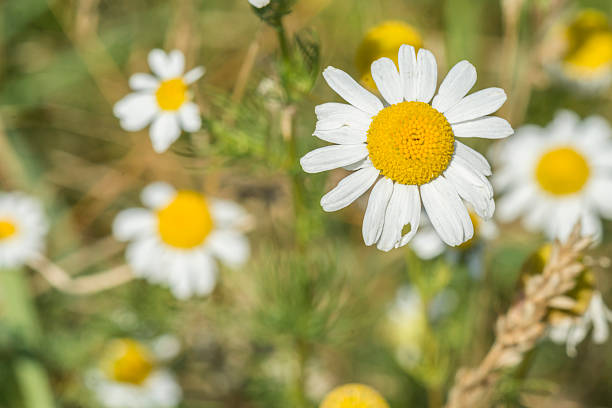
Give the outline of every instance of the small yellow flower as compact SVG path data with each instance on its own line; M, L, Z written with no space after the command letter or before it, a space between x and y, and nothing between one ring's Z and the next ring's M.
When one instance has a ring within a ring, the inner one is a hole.
M380 58L385 57L392 59L397 65L398 61L398 52L401 45L406 44L414 46L417 51L422 47L422 41L420 33L413 27L401 21L386 21L374 27L367 32L357 50L356 55L356 65L362 85L363 84L371 90L375 90L376 86L373 80L370 69L371 63Z
M155 367L153 358L147 348L135 340L134 339L118 339L112 342L109 347L106 359L103 363L103 368L109 379L119 382L139 385L145 382Z
M368 386L360 384L348 384L336 388L329 393L321 404L319 408L389 408L389 406L382 396L375 390Z

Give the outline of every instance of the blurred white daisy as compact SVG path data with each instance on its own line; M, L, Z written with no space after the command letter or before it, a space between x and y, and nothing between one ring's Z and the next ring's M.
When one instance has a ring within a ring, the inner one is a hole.
M413 239L410 243L410 247L414 250L418 257L425 260L432 259L443 253L446 247L434 229L426 215L422 214L419 228L420 232ZM497 237L499 231L495 222L491 219L485 220L481 218L469 208L468 212L474 228L474 236L457 248L464 249L472 248L473 244L482 240L486 241Z
M395 356L399 364L404 368L408 370L412 369L420 361L422 354L422 345L424 336L426 332L426 320L423 311L423 306L421 297L417 290L410 286L402 286L397 291L396 297L393 303L388 310L384 327L385 333L388 340L395 352Z
M592 326L593 330L593 341L597 344L601 344L607 341L609 337L609 322L612 322L612 311L606 306L600 293L596 291L593 294L587 310L584 315L578 318L567 317L553 324L549 332L549 338L554 342L558 344L565 344L568 356L575 357L577 353L576 346L582 342L586 337Z
M507 98L501 88L490 88L466 95L476 82L476 70L468 61L461 61L451 69L434 98L437 82L437 62L430 51L421 48L417 54L412 46L403 45L398 53L399 70L390 58L380 58L371 65L372 77L387 104L361 86L345 72L330 66L322 73L330 87L350 104L328 103L316 107L317 121L314 136L334 144L311 151L300 160L305 172L316 173L342 167L355 172L339 182L338 186L320 199L324 211L336 211L349 205L373 186L363 222L363 235L366 245L377 243L378 248L385 251L405 245L414 237L419 227L422 204L437 233L447 245L457 246L473 237L473 225L462 199L471 204L478 215L488 220L494 212L493 190L487 178L492 173L489 164L483 156L454 138L458 137L503 138L512 134L513 130L505 119L488 115L498 110ZM405 225L410 225L408 232L404 232Z
M249 0L249 3L253 6L257 8L262 8L266 6L270 3L270 0Z
M169 408L177 406L183 397L181 389L172 373L159 365L160 362L154 352L144 344L133 339L125 338L115 340L110 343L102 359L100 368L88 374L87 384L94 392L101 403L107 408Z
M155 152L161 153L167 150L179 137L182 129L188 132L195 132L201 128L201 120L199 108L193 101L188 86L200 78L205 72L204 67L197 67L184 74L184 54L178 50L174 50L167 54L159 49L153 49L148 56L148 63L154 75L142 73L136 73L130 77L129 85L135 92L128 95L115 104L114 113L120 120L121 127L128 131L138 131L151 124L149 133Z
M219 258L222 262L231 267L239 266L247 260L250 251L248 240L238 229L248 217L245 211L238 205L229 201L214 199L207 200L200 192L188 190L176 190L167 183L157 182L145 187L140 198L147 208L134 208L125 210L119 213L114 221L113 232L116 238L121 241L130 241L126 253L126 257L135 274L152 282L167 285L177 298L184 299L192 296L209 294L214 288L217 276L217 265L214 258Z
M45 236L48 230L48 225L45 217L43 208L39 201L20 192L0 193L0 267L14 267L22 265L44 250L45 243Z
M529 125L520 128L514 138L501 146L498 152L499 169L494 180L498 188L506 192L499 202L498 217L504 221L511 221L523 216L523 223L528 229L544 231L550 238L566 239L577 221L582 221L582 234L598 237L602 234L600 216L612 219L612 148L611 131L607 122L601 117L593 116L582 121L574 112L560 111L546 128ZM516 164L520 157L520 165Z

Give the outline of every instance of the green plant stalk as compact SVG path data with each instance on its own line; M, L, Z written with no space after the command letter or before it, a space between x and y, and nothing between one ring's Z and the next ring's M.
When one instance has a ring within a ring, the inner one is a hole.
M7 268L0 270L0 286L3 316L8 325L25 341L28 346L34 346L40 341L41 332L24 274L23 268ZM53 397L47 375L42 365L31 357L20 356L16 358L13 364L17 381L20 386L25 408L55 408Z

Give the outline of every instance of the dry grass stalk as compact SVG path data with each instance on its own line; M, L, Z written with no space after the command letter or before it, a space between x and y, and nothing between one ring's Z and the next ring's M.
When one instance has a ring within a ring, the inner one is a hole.
M498 318L496 325L496 339L490 350L478 367L470 369L463 368L458 371L455 384L450 392L446 408L471 408L491 406L491 398L503 370L518 365L526 352L534 348L535 344L544 334L547 327L546 317L549 307L562 305L571 307L574 301L564 295L576 285L576 278L584 268L582 260L585 250L592 241L590 237L580 237L580 224L577 224L566 243L555 242L550 258L541 274L533 276L526 282L524 296L512 306L506 314Z

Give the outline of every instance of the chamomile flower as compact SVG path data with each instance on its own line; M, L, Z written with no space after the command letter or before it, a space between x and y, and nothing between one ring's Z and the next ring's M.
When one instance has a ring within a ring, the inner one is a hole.
M529 125L520 128L514 138L499 148L499 170L494 181L499 189L506 192L499 202L499 218L504 221L512 221L522 216L524 225L529 229L543 231L551 238L566 239L577 221L582 221L582 234L598 237L602 234L600 216L612 219L612 144L610 127L604 118L593 116L582 121L574 112L560 111L546 128ZM521 158L518 166L516 158Z
M129 81L129 85L135 92L128 95L115 104L114 113L120 120L121 127L128 131L138 131L151 124L149 132L154 150L158 153L163 153L179 138L181 131L194 132L201 128L201 120L199 108L193 101L188 86L200 78L205 72L204 67L197 67L184 74L184 67L185 63L183 53L178 50L174 50L167 54L159 49L153 49L148 56L149 66L155 75L140 73L132 75Z
M258 8L262 8L266 6L270 3L270 0L249 0L249 2L253 7Z
M612 27L606 14L596 10L588 9L581 12L566 26L561 31L562 43L564 44L560 64L560 70L565 78L589 88L597 88L609 84L612 78Z
M389 406L382 396L377 391L370 387L362 384L348 384L336 388L329 393L320 405L320 408L389 408Z
M0 193L0 268L4 268L20 266L37 255L43 250L45 245L44 241L48 226L42 206L37 200L19 192Z
M350 104L328 103L315 107L318 119L314 135L323 140L335 144L311 151L301 159L302 168L309 173L316 173L343 167L353 172L320 200L324 211L336 211L349 205L373 186L363 222L363 235L366 245L376 244L379 249L386 251L406 245L416 234L420 221L422 204L437 233L446 244L456 247L473 237L473 226L463 200L471 204L477 214L487 220L494 212L493 190L487 178L492 172L484 156L455 139L459 137L504 138L514 132L505 119L488 115L499 109L507 98L501 88L490 88L466 95L476 82L476 70L469 62L463 61L454 66L441 84L436 97L437 67L435 56L423 48L416 54L414 47L403 44L399 52L399 73L392 59L382 58L372 63L372 76L387 104L362 87L346 73L330 66L322 73L328 84ZM405 225L410 225L408 232L404 232Z
M420 34L416 28L402 21L385 21L369 30L365 35L357 50L355 58L355 63L359 74L360 82L370 90L375 90L376 88L370 69L372 63L380 58L386 57L398 64L398 54L400 47L404 44L411 45L417 50L422 47L422 39Z
M182 398L182 392L180 387L171 372L161 366L162 362L148 346L133 339L126 338L114 340L110 343L102 359L99 369L89 373L87 380L88 385L94 392L101 403L107 408L169 408L177 406Z
M425 260L432 259L443 253L446 247L434 229L426 215L421 214L420 231L413 239L410 243L410 247L414 250L418 257ZM499 232L496 224L492 219L486 220L479 217L473 210L469 209L468 212L474 228L474 236L469 240L458 247L458 249L468 249L473 247L473 244L483 240L489 240L495 238Z
M184 299L196 295L207 295L214 289L217 276L216 257L232 268L244 263L249 255L249 244L246 238L238 229L248 216L241 207L230 201L206 198L199 192L188 190L176 190L167 183L157 182L146 187L141 194L141 200L148 208L136 208L125 210L118 214L114 222L113 231L116 238L121 241L130 241L126 253L126 258L137 276L145 278L151 282L166 285L178 299Z
M597 344L601 344L607 341L609 337L609 325L612 320L612 311L606 306L600 292L594 292L591 299L589 306L585 314L578 318L567 317L553 324L549 332L549 338L554 342L558 344L565 344L568 356L573 357L577 354L576 346L584 340L592 327L593 329L593 341Z

